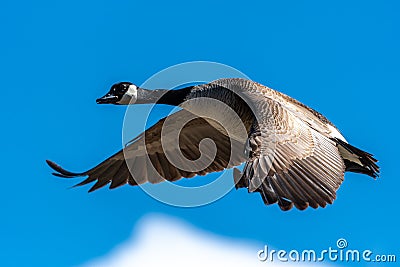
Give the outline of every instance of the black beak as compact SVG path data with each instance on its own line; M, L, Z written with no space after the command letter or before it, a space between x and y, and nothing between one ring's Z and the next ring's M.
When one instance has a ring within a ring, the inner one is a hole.
M118 97L114 95L106 94L106 95L102 97L97 99L96 102L98 104L116 104L117 100L118 102Z

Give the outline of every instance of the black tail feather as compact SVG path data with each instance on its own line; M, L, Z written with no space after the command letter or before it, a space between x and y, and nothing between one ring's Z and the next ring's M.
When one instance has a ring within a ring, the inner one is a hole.
M333 140L339 145L355 156L357 156L362 165L359 164L348 159L344 159L345 167L346 167L346 171L364 174L368 175L374 178L379 177L380 169L377 164L378 160L374 158L372 154L369 153L355 147L339 139L335 138Z

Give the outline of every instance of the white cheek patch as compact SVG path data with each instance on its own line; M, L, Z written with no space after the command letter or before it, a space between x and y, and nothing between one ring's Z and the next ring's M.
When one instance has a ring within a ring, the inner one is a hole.
M137 86L132 84L133 85L131 85L128 87L128 91L125 93L129 96L135 99L137 98Z
M126 105L134 103L137 99L137 86L135 85L130 85L128 88L127 92L123 95L120 101L118 101L119 104Z

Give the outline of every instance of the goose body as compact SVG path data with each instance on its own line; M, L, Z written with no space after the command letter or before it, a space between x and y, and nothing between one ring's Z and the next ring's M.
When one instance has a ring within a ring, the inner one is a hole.
M46 162L56 171L55 175L69 178L87 176L79 185L95 182L89 191L93 191L109 184L111 189L125 184L136 185L148 182L157 183L167 180L171 181L219 171L245 163L243 171L234 170L234 179L236 188L247 188L249 192L258 192L266 205L277 203L282 210L289 210L294 206L300 209L323 207L333 202L336 197L336 192L343 180L345 171L361 173L376 178L380 171L372 155L349 144L340 132L325 116L288 96L258 83L245 79L227 78L196 86L192 86L177 90L147 90L126 82L113 85L109 93L96 101L100 104L142 104L153 103L180 106L181 110L162 119L128 144L125 148L88 171L80 173L69 172L53 162ZM215 143L201 141L208 138ZM179 133L175 135L178 127Z

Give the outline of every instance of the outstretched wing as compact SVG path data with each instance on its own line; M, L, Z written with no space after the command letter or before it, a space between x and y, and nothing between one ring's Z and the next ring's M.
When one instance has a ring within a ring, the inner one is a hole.
M332 203L336 196L336 192L343 180L345 168L343 160L340 155L336 144L325 131L319 131L321 123L316 116L305 120L290 108L285 107L284 101L277 101L269 96L270 92L254 84L243 90L243 94L251 104L257 117L257 121L254 125L248 141L248 145L250 152L250 159L246 164L243 173L235 178L238 182L236 187L246 187L251 192L259 192L267 205L277 203L282 210L290 210L294 205L299 209L305 209L309 206L315 208L319 206L325 207L327 203Z
M93 191L111 183L110 188L115 188L125 184L136 185L148 182L153 183L158 183L166 180L175 181L183 177L189 178L198 175L204 175L211 172L217 172L245 162L244 147L240 143L230 139L226 133L213 127L204 118L196 117L191 113L181 110L171 115L162 119L133 140L127 147L107 159L95 167L85 172L75 173L67 171L51 161L46 161L55 171L54 175L67 178L89 176L84 180L75 186L81 186L96 181L89 191ZM177 129L178 125L182 125L181 130ZM177 140L175 145L174 140Z

